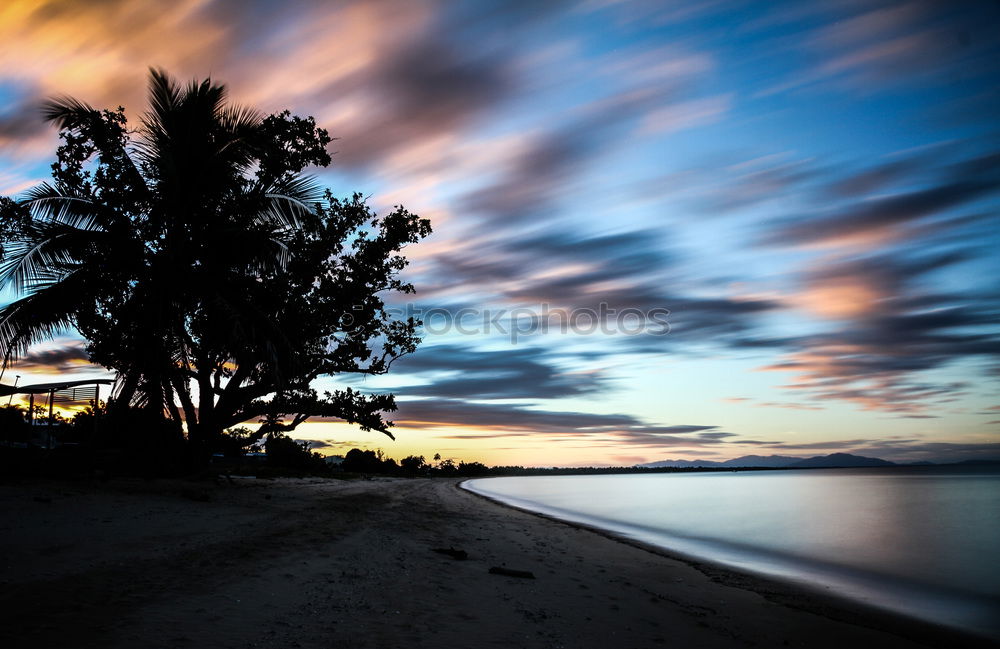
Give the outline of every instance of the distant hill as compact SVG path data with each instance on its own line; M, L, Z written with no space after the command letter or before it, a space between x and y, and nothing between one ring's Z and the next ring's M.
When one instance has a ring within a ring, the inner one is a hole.
M795 462L787 466L794 468L851 467L864 467L897 466L892 462L876 458L872 458L842 453L835 453L825 456L817 456Z
M799 468L848 467L862 467L895 466L895 463L876 458L872 458L842 453L836 453L826 456L817 456L808 458L774 455L768 456L748 455L725 461L701 460L664 460L638 465L642 467L655 468Z
M768 456L748 455L725 461L699 460L665 460L639 465L643 467L658 468L668 467L673 468L686 468L709 467L714 468L737 467L765 467L772 468L783 467L803 459L796 457L774 455Z
M722 462L707 460L664 460L654 462L636 465L640 467L655 468L686 468L709 467L717 468L726 466Z
M787 466L802 459L797 457L774 455L767 456L751 455L747 455L724 462L724 466L739 467L767 467L774 468Z
M707 460L664 460L637 465L641 467L656 468L686 468L709 467L717 468L726 466L722 462Z
M965 466L996 466L1000 465L1000 459L973 459L969 460L966 460L953 463L954 465Z

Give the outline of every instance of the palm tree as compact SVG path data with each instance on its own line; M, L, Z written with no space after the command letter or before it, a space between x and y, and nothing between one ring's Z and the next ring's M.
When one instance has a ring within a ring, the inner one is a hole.
M74 326L88 339L92 359L119 372L115 403L144 406L188 423L190 433L198 419L196 397L203 412L210 411L220 369L233 362L231 350L240 346L276 359L274 369L291 362L290 343L240 288L247 279L288 263L289 241L323 196L314 181L299 174L307 163L328 163L326 131L308 128L313 141L295 146L296 128L313 124L284 114L265 118L254 110L226 103L226 89L207 80L181 88L159 70L150 71L150 106L135 134L128 131L123 111L100 111L68 97L46 104L44 117L60 128L62 140L52 182L40 185L4 209L4 219L20 219L15 236L8 238L0 268L0 286L12 288L18 299L0 310L0 347L5 353L4 364L24 353L30 345Z

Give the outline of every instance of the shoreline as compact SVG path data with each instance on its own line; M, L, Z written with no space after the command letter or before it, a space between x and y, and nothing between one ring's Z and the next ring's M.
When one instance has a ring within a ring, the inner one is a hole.
M595 525L563 518L506 502L463 486L466 482L480 478L465 478L456 483L457 488L492 503L557 523L580 529L670 560L682 562L720 583L749 590L777 604L822 616L834 621L845 622L895 634L922 643L929 642L936 646L952 646L956 640L974 646L982 642L986 646L1000 645L1000 638L991 638L961 627L926 621L899 611L858 600L832 591L821 585L737 568L711 558L669 549L662 546L636 539Z
M843 620L798 588L784 591L761 580L500 504L460 487L455 479L385 479L349 481L313 479L239 480L234 483L120 479L105 483L61 481L0 484L0 556L2 571L0 643L3 647L106 648L126 647L231 649L346 646L363 648L518 647L529 649L681 646L721 649L737 646L842 647L988 647L996 643L875 613L870 615L857 607ZM490 573L497 568L532 572L532 580ZM434 550L453 548L467 553L463 561Z

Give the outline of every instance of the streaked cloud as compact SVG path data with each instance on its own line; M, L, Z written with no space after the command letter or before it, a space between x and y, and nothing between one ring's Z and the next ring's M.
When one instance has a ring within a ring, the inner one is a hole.
M720 457L787 443L913 457L994 453L989 440L975 441L966 413L985 413L1000 374L996 251L1000 173L998 8L991 3L946 3L927 0L746 3L740 0L439 3L431 0L349 0L341 3L183 0L168 6L125 0L6 2L0 12L0 193L16 193L45 178L57 139L35 110L46 96L70 94L100 107L126 106L133 124L143 108L147 67L161 66L183 79L211 76L228 84L235 101L313 116L334 135L334 163L320 178L340 194L360 189L380 207L401 203L434 220L435 235L409 251L419 307L475 310L547 307L558 314L600 307L669 310L669 334L622 335L545 333L539 318L520 317L518 345L495 335L430 334L423 349L399 362L388 379L358 386L400 394L399 426L415 441L444 434L465 450L478 440L504 438L511 454L542 436L561 451L634 459L659 446ZM83 350L75 341L37 348L17 369L33 375L82 371ZM870 421L866 439L838 440L844 422ZM677 362L691 363L682 379L672 373ZM810 429L805 441L784 430ZM712 420L714 425L660 424Z
M399 395L461 399L553 399L599 393L609 389L599 372L566 371L558 369L550 355L541 350L525 347L499 351L486 351L473 348L447 344L427 346L397 363L395 368L400 376L431 376L426 383L394 388L393 392Z
M91 367L88 354L81 344L50 348L38 347L32 348L18 364L20 369L28 369L34 372L40 372L64 374Z

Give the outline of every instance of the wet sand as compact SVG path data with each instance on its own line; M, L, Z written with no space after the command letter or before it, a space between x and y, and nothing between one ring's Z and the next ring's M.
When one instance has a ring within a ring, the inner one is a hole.
M589 530L509 508L459 489L453 480L237 480L233 483L115 480L104 484L73 482L0 485L1 647L191 647L204 648L457 647L635 648L654 647L935 647L991 646L988 642L782 584L675 557ZM491 567L532 572L533 579L489 573ZM432 551L436 548L464 550L464 561Z

